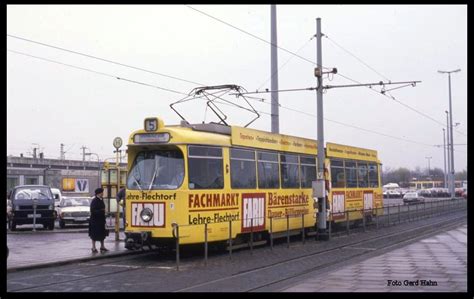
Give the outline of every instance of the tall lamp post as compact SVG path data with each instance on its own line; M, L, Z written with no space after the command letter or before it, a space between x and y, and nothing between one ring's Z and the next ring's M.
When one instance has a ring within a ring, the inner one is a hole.
M444 188L447 188L447 180L446 163L446 143L445 130L443 127L443 144L444 162Z
M448 74L449 94L449 134L451 146L451 162L450 160L451 167L449 177L450 175L450 189L451 197L454 198L455 194L454 172L454 150L453 146L454 146L453 140L452 109L451 88L451 73L455 73L461 71L461 69L455 69L457 70L449 71L444 71L438 70L439 73L444 74Z
M450 186L451 184L450 176L451 170L451 157L450 142L449 117L449 113L446 109L445 114L446 112L446 128L447 140L446 148L447 156L447 171L446 175L447 179L447 187L449 190L449 194L451 190Z

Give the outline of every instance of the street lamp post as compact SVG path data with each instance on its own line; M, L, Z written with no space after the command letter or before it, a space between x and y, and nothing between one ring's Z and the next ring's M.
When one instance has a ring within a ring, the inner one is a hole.
M446 141L445 134L445 130L443 127L443 144L444 162L444 188L447 188L447 180L446 163Z
M453 140L452 109L451 88L451 73L455 73L461 71L461 69L455 69L457 70L449 71L442 71L438 70L438 72L443 74L446 73L448 74L449 94L449 118L450 122L449 131L451 147L451 157L450 182L451 180L450 189L451 197L454 198L455 194L454 169L454 146Z
M447 111L445 111L446 115L446 126L447 142L446 146L447 158L447 171L446 175L447 181L447 188L449 189L449 193L451 191L450 184L451 184L450 175L449 175L451 172L451 157L450 142L449 123L449 112Z

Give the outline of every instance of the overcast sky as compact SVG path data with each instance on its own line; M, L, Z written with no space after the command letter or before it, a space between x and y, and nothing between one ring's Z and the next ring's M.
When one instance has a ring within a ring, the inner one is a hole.
M386 81L423 81L419 84L391 91L396 101L365 87L330 89L324 94L325 141L377 150L384 167L428 168L443 167L443 149L435 146L443 143L443 127L446 123L445 111L448 107L448 75L438 74L437 70L463 70L452 75L453 123L459 123L454 132L454 144L467 144L467 5L402 5L398 6L304 5L278 5L277 10L278 45L304 58L297 57L282 50L278 51L279 89L305 88L317 86L313 71L316 58L315 30L317 17L322 18L323 46L323 66L337 68L340 74L363 83ZM7 51L7 155L32 152L33 143L38 143L47 158L59 158L61 143L65 143L67 159L82 159L81 145L103 158L113 157L113 137L120 136L126 145L130 132L142 128L144 118L154 116L162 118L166 124L177 124L181 119L168 107L172 102L182 99L183 95L107 76L111 75L184 93L188 93L198 85L85 57L7 36L7 49L103 73L97 74ZM16 36L145 69L205 85L237 84L250 91L270 89L270 45L184 5L55 6L9 5L7 9L7 34ZM317 139L315 91L300 91L279 93L280 107L280 133ZM199 10L270 42L270 5L193 5ZM205 102L195 101L190 108L183 105L183 114L193 122L212 121L211 113L205 110ZM467 145L455 145L455 171L467 169ZM264 113L250 128L269 131L271 127L270 116ZM242 125L252 117L247 111L234 111L230 117L235 125ZM354 84L341 75L323 79L325 85ZM270 104L250 101L257 110L270 114ZM257 95L269 101L270 94Z

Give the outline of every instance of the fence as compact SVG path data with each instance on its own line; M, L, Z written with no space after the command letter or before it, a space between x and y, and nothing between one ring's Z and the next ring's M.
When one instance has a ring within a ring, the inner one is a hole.
M345 234L349 235L352 231L372 229L429 218L438 216L467 208L467 200L458 198L456 199L446 199L435 201L385 206L371 209L350 210L340 213L329 214L329 219L339 219L334 222L337 226L336 231L333 232L332 221L328 221L328 227L329 239L335 235ZM290 235L299 235L301 231L301 241L304 245L308 228L305 228L305 219L310 217L315 220L310 214L302 214L288 215L281 217L257 217L240 220L230 220L226 222L206 222L202 224L191 224L183 225L173 224L174 233L176 244L176 267L179 271L180 251L180 238L183 238L183 230L191 231L193 235L202 234L204 240L203 244L204 248L204 262L207 266L208 258L208 243L213 241L209 237L210 226L218 226L222 229L225 223L228 232L227 249L229 253L229 259L232 259L233 244L232 231L238 227L242 227L242 221L246 222L250 222L250 226L246 225L246 232L248 232L248 244L252 255L254 244L254 234L262 232L267 228L259 229L254 229L254 223L260 223L268 218L269 222L268 236L270 241L270 249L273 250L274 242L274 235L276 234L280 237L286 234L287 249L290 247ZM275 233L275 226L278 228Z

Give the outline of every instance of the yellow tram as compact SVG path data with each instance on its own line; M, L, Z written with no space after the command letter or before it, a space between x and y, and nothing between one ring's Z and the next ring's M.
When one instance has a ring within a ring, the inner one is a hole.
M128 172L126 192L126 247L130 249L146 244L164 245L173 243L179 226L179 244L196 244L205 242L226 241L232 238L232 244L246 244L251 234L255 240L266 238L271 231L273 237L286 236L287 230L298 233L315 231L317 204L313 198L312 182L316 180L317 166L317 141L245 128L212 123L191 125L184 122L176 126L165 126L160 118L147 118L144 122L144 128L131 133L128 144ZM382 191L380 181L379 162L375 151L327 143L326 173L330 221L343 221L347 210L366 208L371 215L375 212L370 208L382 206ZM349 214L350 220L362 219L362 212Z

